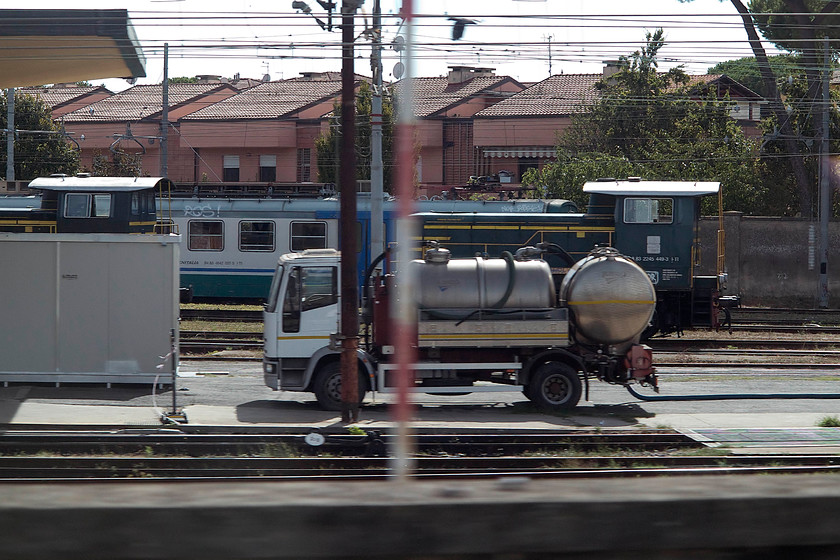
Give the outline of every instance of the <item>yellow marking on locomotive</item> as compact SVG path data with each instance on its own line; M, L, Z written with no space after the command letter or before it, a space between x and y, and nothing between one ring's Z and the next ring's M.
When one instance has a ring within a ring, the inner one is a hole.
M455 340L463 340L478 339L482 340L489 339L510 339L512 335L518 339L531 339L556 338L569 338L567 333L548 332L538 333L525 333L515 332L513 333L499 333L495 334L489 333L472 333L456 334L452 333L448 334L435 333L425 334L419 334L418 339L423 340L431 339L438 340L444 339Z
M621 304L655 304L657 300L601 300L597 301L571 301L566 304L570 306L575 305L602 305L606 304L610 305Z

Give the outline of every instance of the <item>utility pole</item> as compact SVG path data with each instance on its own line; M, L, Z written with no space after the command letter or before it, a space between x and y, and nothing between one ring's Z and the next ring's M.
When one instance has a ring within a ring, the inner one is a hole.
M168 177L168 116L169 94L168 71L168 43L164 43L164 64L163 68L162 99L162 107L160 137L160 173L161 177Z
M355 149L355 86L354 63L354 17L359 0L344 0L342 7L342 55L341 122L342 128L339 179L340 190L341 272L341 358L342 423L357 422L359 409L358 387L359 383L357 354L359 323L356 233L357 213L357 191L355 175L356 162Z
M7 155L6 178L7 183L11 181L15 181L14 162L15 118L14 120L15 108L15 88L9 88L6 90L7 110L7 124L6 128L7 150Z
M373 77L373 86L371 112L371 226L370 249L371 259L375 258L385 250L383 238L383 201L384 181L382 145L382 66L381 55L382 45L380 0L374 0L371 68Z
M826 36L824 40L824 66L822 72L822 96L821 111L823 134L822 132L820 155L819 207L820 231L819 258L820 262L819 277L819 308L828 308L829 303L828 280L827 268L828 264L828 237L830 209L830 198L829 125L830 97L829 93L830 73L830 61L829 40Z

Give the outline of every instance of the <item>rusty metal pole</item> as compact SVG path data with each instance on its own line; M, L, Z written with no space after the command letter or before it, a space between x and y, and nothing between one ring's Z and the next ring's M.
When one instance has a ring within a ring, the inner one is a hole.
M356 232L357 214L356 210L355 103L354 49L353 44L355 3L344 0L342 7L342 46L341 143L339 175L340 192L341 250L341 345L341 373L342 423L352 423L357 421L359 412L357 355L359 322Z

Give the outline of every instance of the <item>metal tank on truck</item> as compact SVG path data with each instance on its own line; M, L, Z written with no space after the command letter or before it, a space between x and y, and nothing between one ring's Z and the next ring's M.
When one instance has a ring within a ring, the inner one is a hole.
M427 393L454 394L488 391L521 391L540 408L561 409L575 408L592 378L624 386L634 383L657 387L650 349L638 342L653 313L656 298L649 277L638 265L609 248L600 248L574 266L558 291L540 248L527 247L501 258L451 258L447 249L432 247L422 259L409 263L418 287L413 296L416 307L416 354L414 390ZM265 343L264 372L266 385L276 390L313 392L323 408L338 410L341 406L341 377L338 338L340 295L338 288L340 254L332 250L317 250L280 256L265 314ZM394 287L399 274L374 277L363 306L364 338L358 349L360 400L367 391L390 392L395 390L394 330L390 322L390 306L397 296Z

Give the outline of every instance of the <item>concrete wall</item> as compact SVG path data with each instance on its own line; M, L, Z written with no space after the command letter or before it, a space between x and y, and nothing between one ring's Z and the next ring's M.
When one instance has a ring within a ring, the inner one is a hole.
M819 265L818 250L819 222L806 219L745 216L738 212L726 212L724 217L726 268L730 278L726 294L741 294L743 305L778 307L816 307L818 303ZM703 254L701 274L713 274L718 217L701 219L701 239ZM830 307L838 307L838 299L831 299L832 290L838 296L840 287L831 272L840 268L840 223L831 223L829 229L829 255L828 259Z

